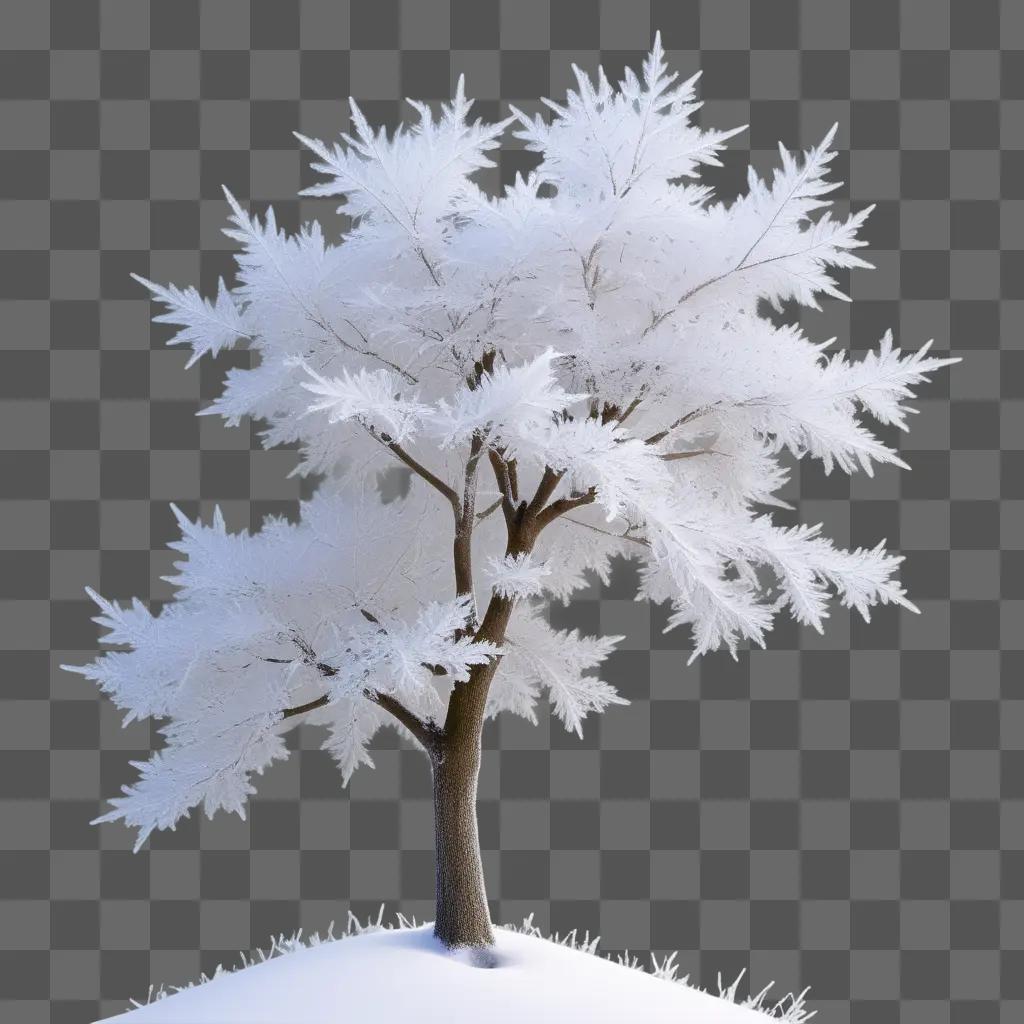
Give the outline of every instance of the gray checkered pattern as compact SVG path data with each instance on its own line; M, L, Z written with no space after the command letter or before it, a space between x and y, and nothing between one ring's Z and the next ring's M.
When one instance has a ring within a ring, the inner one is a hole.
M927 390L903 450L914 472L848 480L803 464L788 491L805 521L822 521L841 542L900 546L920 618L880 609L869 626L838 613L824 638L782 623L766 651L685 666L685 635L661 633L665 611L631 602L629 571L554 614L559 623L627 635L608 672L633 703L609 713L579 742L555 725L503 721L487 734L480 819L494 918L600 932L608 950L680 949L683 967L705 985L749 965L752 984L813 985L814 1004L827 1024L1007 1024L1024 1019L1024 573L1024 2L1013 0L152 0L1 0L0 10L0 444L0 862L0 1017L23 1024L78 1024L121 1009L153 981L181 982L279 931L314 927L379 906L429 916L433 890L429 790L422 758L388 740L347 794L314 735L297 734L302 752L263 781L248 818L192 819L133 857L127 830L87 824L157 738L146 723L122 729L113 708L56 663L89 658L97 637L81 587L165 601L172 498L191 514L219 502L235 528L294 507L293 451L260 452L252 433L193 416L237 354L187 372L128 271L209 288L231 268L220 183L291 225L325 209L294 196L312 177L290 131L329 138L346 125L349 92L375 121L396 122L400 97L445 98L460 71L486 117L565 91L570 60L615 72L640 58L657 26L679 70L702 69L707 124L752 124L713 178L726 197L739 190L747 160L768 168L776 140L807 147L838 119L843 200L879 205L867 228L877 272L853 276L853 301L802 317L810 332L868 348L890 324L911 347L930 337L968 358ZM507 182L531 157L510 146L499 172Z

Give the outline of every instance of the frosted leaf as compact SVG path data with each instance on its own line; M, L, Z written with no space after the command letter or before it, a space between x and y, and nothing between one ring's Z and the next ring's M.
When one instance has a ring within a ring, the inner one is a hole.
M610 704L626 704L613 687L588 671L600 665L624 637L583 637L575 630L567 632L553 629L533 610L524 613L510 630L505 660L512 675L522 677L525 682L547 690L556 716L560 718L567 729L581 736L583 720L589 713L600 713Z
M538 596L545 588L547 578L551 575L551 571L545 563L535 561L530 554L521 554L516 556L508 555L500 559L493 556L488 557L486 577L493 590L505 597L516 598Z
M187 344L194 350L185 367L192 367L205 353L215 356L222 350L233 346L239 338L248 337L245 322L223 279L220 280L216 300L204 299L193 286L183 290L172 285L162 286L136 274L131 274L133 278L151 291L152 295L168 306L168 311L155 317L154 322L176 324L182 328L167 344Z
M585 395L567 393L559 384L555 375L555 363L559 354L549 348L529 362L516 367L498 366L492 373L486 374L478 385L459 391L451 404L442 399L433 427L443 447L452 447L471 438L478 431L488 430L492 444L502 443L510 454L514 454L517 436L550 423L554 417L583 399Z
M386 370L367 371L362 369L353 374L343 369L341 377L328 379L305 366L313 381L302 383L304 388L320 399L310 405L310 411L327 411L330 423L354 419L376 428L400 443L408 439L430 415L432 409L412 399L401 399L400 394L402 384L394 374Z

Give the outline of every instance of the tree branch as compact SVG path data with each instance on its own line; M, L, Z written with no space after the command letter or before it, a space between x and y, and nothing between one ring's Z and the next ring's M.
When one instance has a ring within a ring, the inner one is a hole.
M364 428L377 440L391 451L404 464L442 494L451 505L455 516L459 517L459 498L456 490L412 457L406 450L387 434L379 431L371 425L363 423Z
M454 495L453 506L455 514L455 533L453 541L453 560L457 595L469 595L471 608L470 627L475 630L477 623L475 607L472 566L472 536L476 518L475 513L476 490L478 465L487 440L488 428L474 432L470 444L470 452L465 466L463 492L460 503L458 496ZM477 388L485 376L493 373L496 352L493 348L485 351L474 364L473 372L465 379L470 390Z
M387 711L407 729L429 753L433 754L437 750L440 739L440 729L433 721L421 719L393 696L376 691L364 690L365 697Z
M642 390L629 404L626 408L618 417L618 423L621 424L627 420L642 402L645 393Z
M517 463L516 459L505 460L509 476L512 503L518 504L519 500L519 493Z
M437 725L431 720L421 719L393 696L365 688L362 695L368 700L376 704L389 713L407 729L428 752L433 752L437 745L440 731ZM326 706L331 703L332 697L328 694L324 694L319 697L301 705L281 710L281 719L286 720Z
M714 406L721 404L720 402L716 402L709 406L705 406L691 411L678 419L662 430L645 438L645 444L655 444L661 441L676 428L702 415Z
M511 478L508 464L501 454L491 447L488 451L488 457L494 473L501 495L500 504L502 508L507 526L512 526L516 512L513 497Z
M318 698L302 705L285 709L280 713L283 720L326 706L331 699L329 694L325 694Z
M456 524L453 545L453 557L457 595L473 595L472 555L472 535L475 518L476 481L478 465L485 443L485 435L478 431L473 436L464 474L464 484L461 509L456 511ZM476 624L474 615L471 623L474 628Z
M487 518L495 511L502 506L503 499L499 498L493 502L482 511L476 514L476 521L479 522Z
M708 448L689 451L670 452L659 456L664 461L672 461L683 460L705 455L714 454L723 455L727 454L713 449Z
M422 720L393 696L367 688L362 691L365 698L377 704L387 711L409 730L426 749L432 752L436 746L439 733L438 726L431 720ZM302 637L295 635L293 640L302 652L304 663L316 669L321 676L328 678L336 676L339 670L334 666L317 659L314 651ZM301 705L281 710L281 719L285 720L328 705L332 699L330 694L324 694L319 697ZM366 609L360 608L360 613L367 621L379 626L381 632L385 632L375 615ZM434 675L447 675L441 666L423 664ZM266 662L278 664L290 664L289 659L263 658Z
M749 263L747 261L754 250L763 239L781 211L781 206L769 224L740 261L735 266L693 286L678 299L674 306L653 317L651 322L640 336L644 337L677 312L694 295L734 274L801 255L821 247L827 240L819 241L805 249L768 257Z
M375 615L365 608L360 608L359 612L367 621L378 626L381 633L387 634L387 632L381 624L379 619ZM432 675L437 676L448 675L447 670L440 666L427 663L421 663L421 667L428 669ZM330 666L326 666L322 663L316 663L322 674L331 675L336 674L337 670Z
M564 517L564 521L590 530L597 533L620 540L627 540L645 547L650 547L650 543L646 539L632 536L627 533L621 534L617 534L613 533L567 515Z
M431 263L422 247L417 247L415 251L422 261L428 272L435 286L440 287L441 281L435 269Z
M484 352L479 360L475 361L472 373L466 377L466 383L470 390L475 390L479 385L483 379L484 375L492 375L493 371L496 354L496 349L489 349Z
M592 503L596 500L597 492L595 487L591 487L585 493L559 499L555 501L540 512L537 517L538 529L542 529L564 514L575 509Z
M486 711L488 691L501 659L500 653L484 664L471 666L469 680L455 686L450 697L440 744L479 743L479 737ZM506 557L530 553L540 530L537 517L564 475L547 466L533 498L528 505L524 500L515 510L515 514L509 522ZM474 642L486 641L499 646L503 641L516 601L511 597L492 591L486 610L473 636ZM500 486L504 487L505 474L499 466L497 473Z
M530 517L538 515L545 506L557 487L563 476L565 471L556 471L549 466L545 466L544 472L533 497L526 510L526 515Z
M476 477L479 463L486 440L486 431L475 433L471 442L470 453L465 467L463 496L462 501L462 518L467 521L471 520L475 512L476 484Z
M320 326L326 329L344 346L356 352L377 360L395 371L405 379L407 383L417 384L419 379L394 362L370 350L370 343L364 332L349 318L344 318L345 322L358 334L364 345L363 349L354 346L344 340L333 327L321 322Z

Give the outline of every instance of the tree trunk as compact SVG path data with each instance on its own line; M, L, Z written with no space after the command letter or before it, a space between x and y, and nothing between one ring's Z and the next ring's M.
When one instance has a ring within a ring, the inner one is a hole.
M435 936L449 948L491 946L494 940L487 901L480 849L476 811L477 782L480 764L480 733L467 730L446 743L443 753L433 759L433 784L435 823L436 895Z
M456 684L450 696L444 727L431 753L435 819L436 895L434 935L448 948L487 948L495 943L486 896L476 814L477 784L481 758L481 743L488 689L500 663L500 653L485 664L473 665L467 681ZM512 598L494 593L475 637L501 647L514 605ZM459 593L469 593L469 546L460 530L456 534L455 551ZM532 519L527 526L520 524L509 538L508 554L529 553L537 533Z

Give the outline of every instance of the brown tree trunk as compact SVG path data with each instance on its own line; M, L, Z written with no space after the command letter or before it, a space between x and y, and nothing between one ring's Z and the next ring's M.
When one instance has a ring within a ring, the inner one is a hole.
M448 948L492 946L494 940L486 894L480 849L476 810L477 783L480 764L480 733L474 738L468 734L463 742L447 742L443 754L433 760L433 784L435 824L436 888L435 936Z
M450 696L445 721L430 749L434 796L436 877L435 936L448 948L468 947L482 950L493 945L494 939L486 895L476 816L476 795L481 756L481 738L489 687L501 661L498 654L485 664L473 666L466 681L456 684ZM496 472L500 477L509 532L506 555L528 554L545 522L541 515L555 515L545 507L561 476L547 468L532 502L513 509L505 463L496 456ZM457 593L472 594L471 541L474 508L468 481L461 517L458 513L454 547ZM514 605L512 598L493 592L474 638L501 647ZM473 470L484 442L475 440L470 459ZM467 481L471 480L471 467L467 466Z
M456 685L450 697L443 735L432 754L435 830L436 882L435 935L446 947L490 947L494 941L486 895L476 816L476 795L481 756L481 739L488 689L500 663L500 656L483 665L474 666L467 682ZM494 596L480 627L479 635L496 643L502 642L512 610L512 600Z

